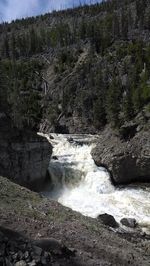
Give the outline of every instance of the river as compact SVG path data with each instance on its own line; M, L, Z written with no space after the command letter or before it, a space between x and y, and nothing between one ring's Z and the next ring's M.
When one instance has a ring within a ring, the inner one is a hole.
M113 215L118 222L123 218L135 218L140 226L146 233L150 234L150 186L145 184L137 184L126 186L115 187L111 182L110 175L104 168L96 166L90 152L96 143L97 136L87 135L72 135L50 134L53 138L51 140L47 134L46 136L53 146L53 156L50 162L49 171L51 177L51 181L44 192L45 196L56 200L63 205L68 207L83 214L83 215L95 218L100 214L107 213Z

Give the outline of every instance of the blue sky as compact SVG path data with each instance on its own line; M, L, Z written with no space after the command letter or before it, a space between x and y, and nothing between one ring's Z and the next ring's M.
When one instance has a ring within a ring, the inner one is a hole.
M58 10L86 3L86 4L99 2L102 0L0 0L0 22L5 21L10 21L13 19L37 15L52 11L53 10Z

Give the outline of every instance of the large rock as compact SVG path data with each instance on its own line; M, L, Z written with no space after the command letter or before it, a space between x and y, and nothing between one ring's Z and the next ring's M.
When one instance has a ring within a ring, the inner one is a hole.
M96 146L92 151L92 155L95 162L98 166L105 166L110 172L114 183L119 184L127 184L133 182L150 182L150 131L148 127L145 131L144 129L139 132L135 132L135 135L131 138L127 140L120 138L119 134L116 134L109 129L108 128L100 135L99 140Z
M127 226L125 227L135 228L137 225L137 223L135 219L133 218L122 218L120 221L121 224Z
M52 152L52 147L48 141L44 138L40 136L33 132L26 130L20 131L12 126L10 120L1 114L0 121L0 129L1 127L0 134L0 175L5 176L9 178L15 182L21 185L25 186L34 190L39 190L43 184L46 177L47 170Z
M105 225L113 228L117 228L118 226L118 224L113 216L106 213L104 214L102 214L97 217L97 219L103 223Z

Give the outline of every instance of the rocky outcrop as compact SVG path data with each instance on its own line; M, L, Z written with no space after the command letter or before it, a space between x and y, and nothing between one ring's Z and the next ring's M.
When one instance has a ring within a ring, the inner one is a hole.
M38 190L38 189L43 183L46 177L47 170L51 154L52 154L52 147L48 141L44 138L40 136L33 132L27 130L21 131L11 126L11 121L3 114L1 114L0 123L1 128L0 133L0 174L9 178L15 182L22 185L30 188L34 190Z
M41 239L35 241L27 239L25 237L18 233L14 231L1 227L0 228L0 265L7 265L24 266L31 265L29 266L42 265L50 265L55 265L59 259L59 258L63 258L65 261L64 265L67 265L67 260L74 256L76 254L58 241L58 240L54 239L50 239L50 238L46 240Z
M9 230L4 228L0 228L0 265L13 265L17 266L36 265L51 265L51 254L34 245L29 241L19 234L14 231Z
M104 132L100 135L99 140L96 146L92 151L92 155L95 162L98 166L105 166L110 172L113 180L115 184L127 184L133 182L150 182L150 137L149 139L150 134L150 130L147 124L147 128L135 133L133 137L126 140L122 138L119 134L114 132L108 128L104 130Z

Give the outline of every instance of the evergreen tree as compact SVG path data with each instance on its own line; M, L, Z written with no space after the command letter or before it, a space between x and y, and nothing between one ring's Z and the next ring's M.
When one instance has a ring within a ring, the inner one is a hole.
M118 81L114 78L113 79L110 85L107 93L106 106L107 121L114 127L118 127L120 124L120 120L119 116L121 108L120 104L121 96L121 88Z

